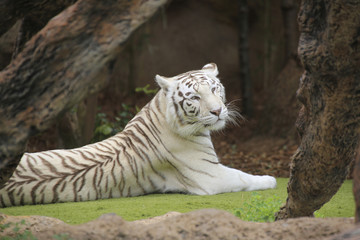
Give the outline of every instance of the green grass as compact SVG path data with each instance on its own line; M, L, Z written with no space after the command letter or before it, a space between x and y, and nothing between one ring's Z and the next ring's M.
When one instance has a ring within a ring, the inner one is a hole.
M355 202L352 190L353 186L352 180L346 180L342 186L332 199L327 203L319 210L315 212L315 216L328 217L354 217L355 213Z
M60 219L69 224L80 224L97 218L104 213L114 213L129 221L157 216L164 214L170 211L177 211L183 213L199 209L210 208L220 209L234 213L236 209L242 208L245 202L249 202L252 195L252 192L239 192L235 193L229 193L210 196L196 196L180 194L153 194L139 197L112 199L85 202L67 203L14 207L0 209L0 212L10 215L40 215L54 217ZM321 209L318 211L318 215L325 217L350 217L354 215L355 207L352 191L352 181L346 181L335 197ZM286 188L288 179L284 178L277 178L278 184L276 189L263 191L259 191L259 194L266 199L275 195L284 203L287 196Z

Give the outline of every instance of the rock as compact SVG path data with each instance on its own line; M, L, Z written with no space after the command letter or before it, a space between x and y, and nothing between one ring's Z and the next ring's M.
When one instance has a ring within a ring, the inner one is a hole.
M169 212L161 216L158 216L146 219L137 220L132 222L133 223L150 224L156 223L164 220L170 217L179 215L182 213L176 212Z
M21 233L25 231L26 230L28 230L34 233L49 230L47 229L53 228L58 225L65 224L64 222L58 219L49 217L41 216L10 216L3 214L0 213L0 225L2 226L6 226L6 224L10 224L9 226L2 230L0 230L0 236L9 236L14 237L16 233L16 232ZM19 230L14 232L13 228L18 226Z
M264 240L271 239L330 239L337 235L353 229L355 227L353 218L330 218L326 219L314 218L300 218L283 220L272 223L262 223L246 222L225 211L210 209L206 209L183 214L175 213L170 213L160 217L156 217L146 221L142 220L141 221L127 222L120 217L114 214L106 214L93 221L79 225L69 225L59 220L51 218L38 216L24 217L17 217L3 216L2 224L10 222L18 222L22 219L26 219L26 229L30 230L37 239L53 239L54 236L66 236L72 239L97 239L101 240L112 239L251 239L260 239Z

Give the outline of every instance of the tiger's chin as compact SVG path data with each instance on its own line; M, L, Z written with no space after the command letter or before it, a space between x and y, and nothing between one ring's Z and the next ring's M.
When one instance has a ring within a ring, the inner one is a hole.
M225 126L226 125L226 121L222 119L217 120L214 124L213 124L209 126L207 126L207 129L211 131L215 131L222 130Z

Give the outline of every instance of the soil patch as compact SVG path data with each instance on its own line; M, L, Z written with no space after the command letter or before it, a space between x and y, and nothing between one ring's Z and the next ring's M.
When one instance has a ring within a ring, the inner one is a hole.
M291 157L295 152L298 147L297 142L293 139L287 139L279 137L269 136L254 136L247 138L241 137L247 130L243 128L231 128L226 130L223 134L216 134L213 138L213 142L220 160L223 164L243 171L251 174L260 175L271 175L277 177L289 177L290 173L290 169Z

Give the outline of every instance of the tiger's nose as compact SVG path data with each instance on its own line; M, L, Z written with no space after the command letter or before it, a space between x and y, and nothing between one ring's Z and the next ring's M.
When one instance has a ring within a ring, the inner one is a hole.
M210 113L214 115L219 116L221 112L222 108L220 106L220 108L215 110L211 110Z

